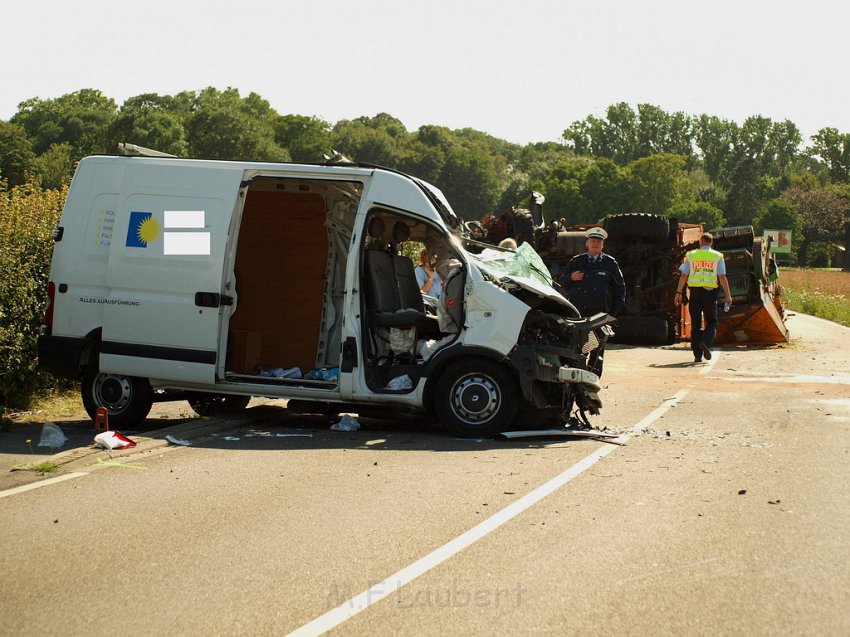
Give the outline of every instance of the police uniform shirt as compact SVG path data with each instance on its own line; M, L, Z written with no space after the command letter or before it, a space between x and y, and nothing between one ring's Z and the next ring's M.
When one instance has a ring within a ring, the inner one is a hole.
M569 262L566 272L561 276L560 283L566 291L566 296L585 317L600 312L606 312L615 316L625 304L625 286L622 273L615 259L609 255L602 253L593 258L586 252L575 257ZM576 271L584 272L584 277L579 281L572 281L571 274Z
M689 276L691 272L690 262L686 259L679 268L679 270L681 273ZM717 276L726 276L725 260L721 258L718 263L717 268Z

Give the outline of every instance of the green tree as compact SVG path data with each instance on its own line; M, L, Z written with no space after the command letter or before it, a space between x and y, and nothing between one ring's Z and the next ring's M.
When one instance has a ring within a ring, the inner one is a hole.
M0 180L5 180L8 184L13 186L23 184L26 180L26 175L33 172L34 155L31 142L27 136L23 127L0 120Z
M572 149L579 155L588 155L593 157L610 159L622 165L636 158L638 141L637 137L638 123L638 114L625 102L608 106L605 120L590 115L585 120L575 122L563 132L563 137L568 147Z
M605 120L591 115L584 120L575 122L565 130L563 136L567 146L578 154L610 159L622 165L643 157L661 153L682 155L689 158L693 155L692 128L692 118L681 112L670 114L658 107L650 104L638 104L636 112L629 104L621 102L607 107Z
M486 148L482 143L469 142L453 145L446 155L445 168L436 184L443 192L457 214L463 219L468 220L479 219L485 215L496 211L496 206L503 187L500 177L500 168L498 160L487 152Z
M628 208L629 178L628 172L609 159L591 160L578 159L559 163L545 181L542 190L547 199L546 204L547 215L551 218L565 218L569 224L588 223L595 223L610 213L624 212Z
M687 200L693 196L685 167L688 159L682 155L657 154L636 160L628 166L630 180L630 206L634 211L661 214L677 203Z
M809 155L820 159L827 166L829 178L836 182L850 182L850 134L841 134L836 128L821 128L816 135L812 137L812 145L807 151Z
M330 154L333 145L332 143L330 125L325 121L315 117L296 115L284 115L276 118L274 122L275 140L280 147L287 149L291 157L292 161L313 163L321 162L324 154Z
M43 188L54 189L60 188L64 183L69 182L73 172L75 164L71 143L64 142L51 145L48 149L36 158L33 165L35 177L34 181Z
M843 244L845 237L846 210L850 207L850 201L834 191L827 188L819 188L814 190L806 191L796 188L789 188L782 193L781 198L794 204L799 211L802 218L802 230L803 238L799 244L798 254L800 263L804 266L808 264L808 250L812 244L821 243Z
M580 192L592 160L576 159L559 163L545 180L544 184L543 193L546 197L546 204L547 216L552 214L552 218L565 218L569 224L579 223L579 219L589 216L590 208L590 202L586 201Z
M702 159L703 168L712 180L728 188L730 165L734 166L736 159L736 149L739 138L739 129L736 123L713 116L702 114L696 118L693 124L694 142L698 149Z
M114 149L119 142L130 143L179 156L185 156L189 153L184 122L188 117L189 111L177 98L155 94L143 94L127 99L107 130L108 146Z
M400 121L385 113L381 113L373 118L362 117L354 120L342 120L335 125L332 133L333 147L354 160L399 169L402 165L410 135Z
M448 128L439 126L426 125L419 128L411 137L400 161L401 169L434 184L439 183L445 168L448 154L458 141Z
M630 176L627 170L620 167L611 160L602 159L594 162L588 167L581 185L581 193L583 200L588 203L585 211L580 216L579 223L589 223L599 221L609 214L623 212L631 206L628 196Z
M723 215L723 211L707 202L699 201L688 201L676 204L669 208L665 214L670 217L676 219L681 222L692 223L704 223L706 230L725 227L726 225L726 220Z
M724 211L729 223L734 226L746 225L751 223L762 203L760 184L760 175L756 161L750 157L742 157L731 176L731 183L728 193Z
M692 137L691 129L692 125L691 118L684 113L678 112L671 115L659 107L648 104L638 104L637 110L638 116L636 147L636 158L662 153L676 154L689 157L693 154Z
M36 154L41 154L55 144L68 143L71 148L72 159L76 161L87 155L115 151L107 146L107 130L117 110L114 100L106 97L97 89L82 89L79 91L64 95L58 98L45 100L34 98L20 103L18 111L10 121L23 127L29 138L33 140L33 149Z
M238 90L230 88L222 92L212 88L206 88L196 96L194 109L185 124L190 156L217 159L268 161L286 161L290 159L288 152L276 143L273 121L276 115L267 102L254 93L243 99Z
M722 210L725 204L727 195L726 191L719 185L715 182L711 180L707 173L701 167L690 171L688 175L689 186L688 191L694 193L695 201L708 203L712 206Z

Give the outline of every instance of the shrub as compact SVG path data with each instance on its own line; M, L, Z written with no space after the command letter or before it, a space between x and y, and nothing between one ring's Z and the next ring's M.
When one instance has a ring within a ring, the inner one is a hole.
M67 184L58 189L43 190L32 183L28 183L10 188L7 182L0 182L0 272L4 273L0 279L0 400L7 405L25 407L34 393L49 386L52 382L49 376L40 372L37 367L37 340L46 305L46 293L53 242L50 234L57 225L67 191Z

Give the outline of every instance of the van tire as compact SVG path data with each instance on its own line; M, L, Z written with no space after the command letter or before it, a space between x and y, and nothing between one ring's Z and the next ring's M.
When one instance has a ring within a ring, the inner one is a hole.
M82 401L89 416L94 420L98 407L105 407L108 411L109 429L115 429L138 425L144 422L152 406L153 400L153 391L147 379L99 372L95 371L84 374L81 385Z
M458 436L469 437L494 435L503 431L512 423L516 415L519 401L516 383L505 368L497 363L483 358L472 358L457 362L448 367L440 376L435 387L434 408L439 419L447 431ZM478 408L479 400L484 399L482 408Z
M237 413L245 409L251 400L250 396L208 393L204 392L191 395L188 399L189 404L194 411L201 417L208 417L232 414Z

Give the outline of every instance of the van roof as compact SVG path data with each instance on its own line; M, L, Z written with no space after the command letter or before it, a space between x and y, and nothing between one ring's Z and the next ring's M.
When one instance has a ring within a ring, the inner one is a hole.
M315 172L317 167L332 174L354 175L352 174L369 175L376 171L381 171L395 174L411 180L421 190L436 209L446 224L455 229L460 225L460 220L441 191L436 186L416 177L398 170L380 165L362 162L327 162L323 163L295 162L268 162L241 160L229 160L159 156L104 154L87 156L82 161L95 158L105 158L156 163L165 162L198 163L225 167L249 167L253 169L284 169L297 172Z

